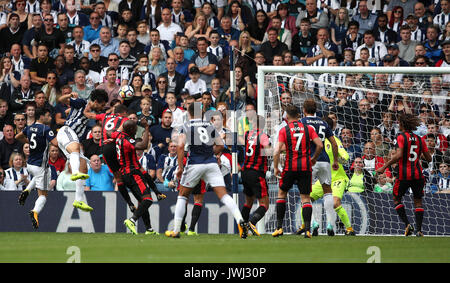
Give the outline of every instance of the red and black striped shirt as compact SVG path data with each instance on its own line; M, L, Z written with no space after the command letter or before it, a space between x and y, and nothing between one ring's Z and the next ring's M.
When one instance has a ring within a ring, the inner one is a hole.
M312 126L306 125L298 121L293 121L280 130L278 140L279 142L283 142L286 146L286 157L284 169L286 171L312 171L310 151L311 151L311 141L319 137Z
M120 170L122 174L131 174L134 170L138 170L142 171L141 164L140 166L139 160L136 154L135 143L135 139L131 137L127 134L122 132L116 132L115 136L116 140L117 159L118 159L120 166Z
M420 162L420 158L423 152L429 152L425 141L415 134L414 133L404 132L406 133L401 133L397 136L396 141L397 147L403 148L403 155L399 161L398 166L398 180L418 180L424 178L422 171L422 167Z
M266 172L268 169L268 161L267 156L264 155L263 149L269 146L270 143L269 138L267 135L258 129L254 129L246 132L245 135L245 152L244 169L252 169L257 171Z
M111 113L105 114L107 113L103 113L101 114L97 114L96 116L96 120L101 121L102 131L102 137L100 142L100 146L101 146L103 145L103 141L108 139L111 138L111 133L112 133L118 130L121 125L126 121L128 120L128 118L123 116Z

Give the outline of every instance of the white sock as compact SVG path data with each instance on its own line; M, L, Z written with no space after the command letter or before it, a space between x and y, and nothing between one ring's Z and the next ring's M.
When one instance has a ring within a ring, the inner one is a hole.
M75 193L75 200L78 201L82 201L84 192L84 184L85 184L84 180L79 179L75 181L76 190Z
M25 191L29 191L30 192L35 188L35 184L36 184L35 178L33 178L29 183L26 188Z
M42 195L40 196L39 196L35 203L35 205L33 209L33 211L37 213L38 215L41 212L46 202L46 196Z
M326 214L327 221L327 225L330 224L334 227L333 217L335 212L334 210L333 197L331 193L326 193L328 194L324 194L323 199L324 203L324 207Z
M80 161L80 153L76 152L71 152L69 156L69 160L72 172L73 175L79 173Z
M178 196L175 210L174 221L174 232L176 233L180 232L180 230L182 222L186 209L187 198L183 196Z
M233 215L237 223L238 225L242 219L243 220L241 213L238 206L237 205L232 197L227 194L225 194L220 200L231 212Z

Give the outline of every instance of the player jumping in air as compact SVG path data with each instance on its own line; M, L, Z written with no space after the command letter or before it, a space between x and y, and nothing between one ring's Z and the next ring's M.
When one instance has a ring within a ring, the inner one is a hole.
M276 203L277 221L277 228L271 236L276 237L283 235L283 230L282 226L286 208L286 200L288 192L296 181L299 190L302 204L302 212L306 229L305 238L311 238L310 228L310 224L312 213L312 209L310 197L312 180L312 168L316 162L323 148L323 144L313 127L304 124L299 121L299 111L295 106L290 105L286 107L287 120L288 124L284 128L280 129L277 146L275 147L274 160L275 176L280 179L279 186L278 195ZM286 153L286 158L283 171L280 175L279 167L280 153L285 147ZM311 158L311 148L313 143L315 146L315 152Z
M333 162L330 168L330 159L324 150L322 150L316 163L312 169L312 178L314 184L318 178L322 186L324 207L326 213L327 223L327 232L329 236L333 236L334 232L332 223L334 212L332 191L331 186L332 170L339 170L338 155L338 149L332 130L325 121L315 116L317 107L316 102L312 99L305 99L303 106L303 112L305 117L301 119L302 123L314 127L323 144L327 138L331 145L333 156ZM312 221L313 237L318 235L319 224L315 221ZM313 152L315 145L312 145L312 149L311 152Z
M49 143L57 147L57 141L54 133L49 126L52 119L50 110L46 109L38 108L35 113L36 122L32 125L28 126L21 132L16 135L16 139L30 144L30 155L27 161L27 169L33 176L33 184L22 191L19 197L19 204L24 205L27 197L32 189L36 187L38 191L38 197L33 208L29 213L33 227L38 230L39 225L38 216L47 201L49 180L48 175L50 172L48 162L48 153Z
M354 236L355 234L346 211L341 205L341 201L346 188L349 182L349 179L341 163L339 163L339 170L332 170L331 186L333 197L334 209L337 214L346 228L345 235ZM313 201L323 197L324 192L321 185L319 179L312 185L311 200ZM338 148L339 160L342 160L342 162L347 162L349 158L349 155L343 146L340 140L336 136L335 138ZM330 141L326 139L324 144L325 150L329 157L331 162L333 162L334 158ZM325 117L323 121L327 122L330 127L332 127L333 122L330 117ZM295 234L300 235L306 231L303 223L301 227ZM334 218L330 223L335 223Z
M125 185L122 179L122 174L120 171L120 165L117 158L116 145L113 141L112 134L118 131L121 131L123 123L128 120L127 113L127 106L120 104L115 106L112 113L107 113L97 114L93 112L90 112L89 106L85 108L84 113L85 116L90 119L94 119L101 122L102 130L102 136L100 142L100 146L102 147L103 159L113 174L117 184L119 191L133 213L136 208L131 200ZM165 195L161 194L154 183L150 176L148 176L148 183L155 192L159 199L164 199ZM147 172L143 172L146 179L148 174Z
M270 139L263 131L265 125L263 117L256 115L252 115L249 119L252 130L245 132L245 156L244 163L241 174L244 189L243 191L245 195L245 202L241 210L241 212L245 222L249 222L249 226L252 233L259 236L260 235L256 228L256 224L265 214L269 207L268 185L265 177L268 169L268 162L266 149L270 147ZM250 211L256 198L259 202L259 206L253 214L250 220Z
M70 104L71 109L64 126L60 128L57 134L57 139L59 147L62 150L70 164L72 171L71 180L76 183L75 200L73 206L82 210L89 212L94 209L88 205L83 201L84 187L84 180L88 178L87 171L87 159L84 157L82 147L80 141L85 140L90 129L88 126L89 119L83 115L85 107L89 104L90 109L100 112L102 111L108 100L108 94L103 90L96 89L91 92L89 103L83 99L79 98L76 92L61 96L58 101L65 104Z
M131 233L137 235L136 224L139 218L142 218L146 227L146 234L154 234L154 232L150 225L150 217L148 211L153 202L151 195L150 187L144 174L136 154L136 150L144 149L148 146L149 138L148 123L142 122L145 129L141 142L136 143L135 136L137 129L137 123L131 120L127 120L123 125L123 132L115 132L112 136L115 141L115 145L117 149L117 158L119 162L123 181L125 186L129 188L139 203L131 218L124 221L125 226L129 229Z
M185 212L187 200L193 189L198 183L202 179L211 186L220 200L231 212L238 224L239 233L241 238L246 238L248 233L248 224L244 222L238 207L233 199L227 193L223 177L216 159L214 153L219 152L223 149L223 144L222 140L215 130L214 126L208 121L203 121L201 108L196 102L189 106L188 110L190 121L184 124L177 138L178 142L177 154L178 156L178 164L177 179L180 180L180 189L176 205L174 219L174 231L166 231L166 236L176 238L180 238L180 229ZM185 145L188 145L188 158L185 167L183 163Z
M417 135L413 133L421 123L420 118L412 114L403 114L399 116L399 126L400 132L396 139L396 144L397 150L394 156L375 172L380 175L391 165L398 162L398 177L395 182L393 189L393 196L395 209L399 216L406 226L404 235L409 236L414 232L414 228L409 222L404 205L402 203L402 197L410 187L412 191L414 200L416 225L416 236L420 237L424 236L421 230L424 213L424 209L422 205L423 190L425 185L425 178L422 172L422 167L420 161L422 155L427 162L431 162L432 158L429 152L425 141Z

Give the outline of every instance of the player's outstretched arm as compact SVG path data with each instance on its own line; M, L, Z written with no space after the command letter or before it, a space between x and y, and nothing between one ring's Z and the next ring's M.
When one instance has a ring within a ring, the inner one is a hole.
M145 131L143 132L142 141L137 143L136 142L135 148L138 150L146 150L148 146L149 142L149 135L150 137L149 130L149 126L147 121L145 118L140 120L140 124L145 128Z
M315 164L319 156L322 151L324 146L323 145L322 140L317 135L317 137L313 139L313 143L317 146L316 147L313 157L311 159L313 165Z
M386 169L387 168L399 161L403 155L403 147L399 147L396 152L394 156L381 167L378 169L376 171L377 174L382 174Z
M27 137L26 136L23 132L19 132L15 137L15 139L23 143L27 143L29 142Z
M96 119L97 114L91 110L91 106L92 102L90 101L89 101L83 112L83 115L89 119Z
M279 141L276 146L274 152L273 158L274 172L276 177L279 178L280 176L279 164L280 158L280 154L282 150L285 145L284 142Z
M332 151L334 159L332 166L332 169L336 171L337 170L339 169L338 159L339 157L339 151L337 143L334 136L332 136L327 139L330 141L332 147Z

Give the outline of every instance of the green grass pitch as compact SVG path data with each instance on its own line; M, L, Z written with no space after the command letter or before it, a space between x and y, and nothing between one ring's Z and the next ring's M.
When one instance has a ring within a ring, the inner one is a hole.
M435 263L450 262L450 237L401 237L365 236L347 237L339 235L333 237L319 236L312 239L306 239L302 236L290 235L274 238L270 235L250 236L244 240L235 235L222 234L191 236L183 236L179 239L168 238L163 235L153 236L141 234L135 236L123 233L110 234L98 233L51 233L37 232L31 233L21 232L17 233L9 232L0 233L0 263L64 263L72 260L74 248L81 263L130 263L134 262L145 263L300 263L304 262L315 263L363 263L377 259L382 263L397 263L422 262Z

